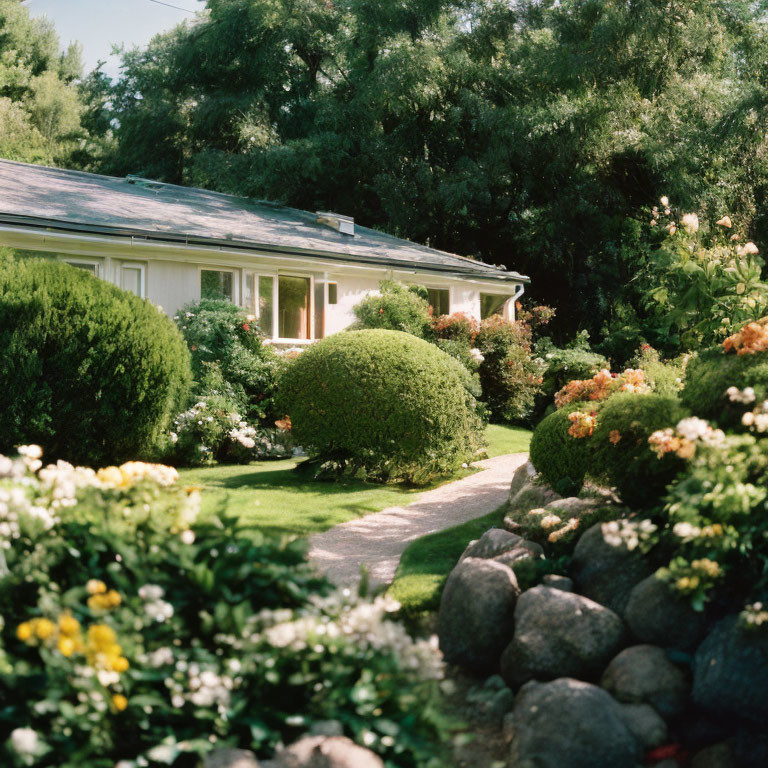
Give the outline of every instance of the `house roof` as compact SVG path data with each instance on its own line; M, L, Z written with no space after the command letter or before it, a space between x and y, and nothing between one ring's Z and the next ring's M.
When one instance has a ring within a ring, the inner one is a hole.
M391 267L457 274L483 279L528 282L528 277L484 263L417 244L357 225L354 236L346 235L318 222L316 214L264 201L257 201L211 191L150 181L133 177L121 178L0 160L0 224L127 237L137 237L195 245L210 245L329 258L350 263L374 263Z

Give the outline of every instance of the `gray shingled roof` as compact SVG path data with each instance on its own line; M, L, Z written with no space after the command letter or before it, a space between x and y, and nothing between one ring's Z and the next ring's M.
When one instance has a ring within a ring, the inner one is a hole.
M138 236L196 244L225 244L229 247L254 248L319 257L330 257L349 262L386 264L391 266L462 274L488 279L528 281L524 276L476 261L423 246L357 225L353 238L317 223L315 214L263 201L256 201L200 189L126 179L0 160L0 223L120 236Z

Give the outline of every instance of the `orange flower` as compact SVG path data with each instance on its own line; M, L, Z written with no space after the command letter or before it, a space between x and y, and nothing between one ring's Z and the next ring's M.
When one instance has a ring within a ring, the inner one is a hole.
M609 434L609 441L615 445L619 443L622 438L621 433L617 430L612 430Z
M748 354L752 354L768 350L768 316L757 321L749 323L740 329L741 330L725 339L723 343L723 348L726 353L734 351L739 355Z

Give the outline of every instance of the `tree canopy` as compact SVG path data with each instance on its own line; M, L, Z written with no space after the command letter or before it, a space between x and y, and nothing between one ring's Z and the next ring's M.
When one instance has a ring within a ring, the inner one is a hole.
M768 50L763 3L744 0L209 0L204 14L154 39L146 49L124 51L122 75L114 84L97 70L79 86L88 107L81 117L96 150L79 159L88 168L121 175L128 173L353 215L362 222L432 246L502 264L531 275L535 297L557 306L560 329L587 328L593 335L644 318L648 252L657 245L648 228L650 207L665 194L684 210L696 210L705 222L729 214L754 241L768 245L766 135ZM0 8L18 8L16 0L0 0ZM25 107L30 121L43 113Z

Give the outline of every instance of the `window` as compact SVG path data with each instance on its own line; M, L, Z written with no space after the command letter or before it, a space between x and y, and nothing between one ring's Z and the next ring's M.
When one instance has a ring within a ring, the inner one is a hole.
M66 263L73 267L89 272L95 276L98 276L99 272L99 266L97 262L74 261L66 260Z
M258 279L258 312L259 324L262 331L268 338L274 337L274 309L273 288L274 278L270 276L260 276Z
M130 291L140 298L144 298L145 294L144 277L144 269L143 265L137 264L122 264L120 270L120 286L123 290Z
M307 278L281 275L278 279L278 338L295 339L311 339L310 296L311 279Z
M481 319L485 319L493 315L502 315L504 311L504 307L510 297L506 295L486 294L480 293L481 313Z
M328 287L328 305L336 305L338 301L338 288L337 283L333 282L329 282Z
M234 301L234 273L230 271L202 269L200 273L201 277L201 299L224 299L230 301Z
M450 313L449 296L449 289L439 289L427 288L428 298L428 302L432 307L434 316L446 315Z

